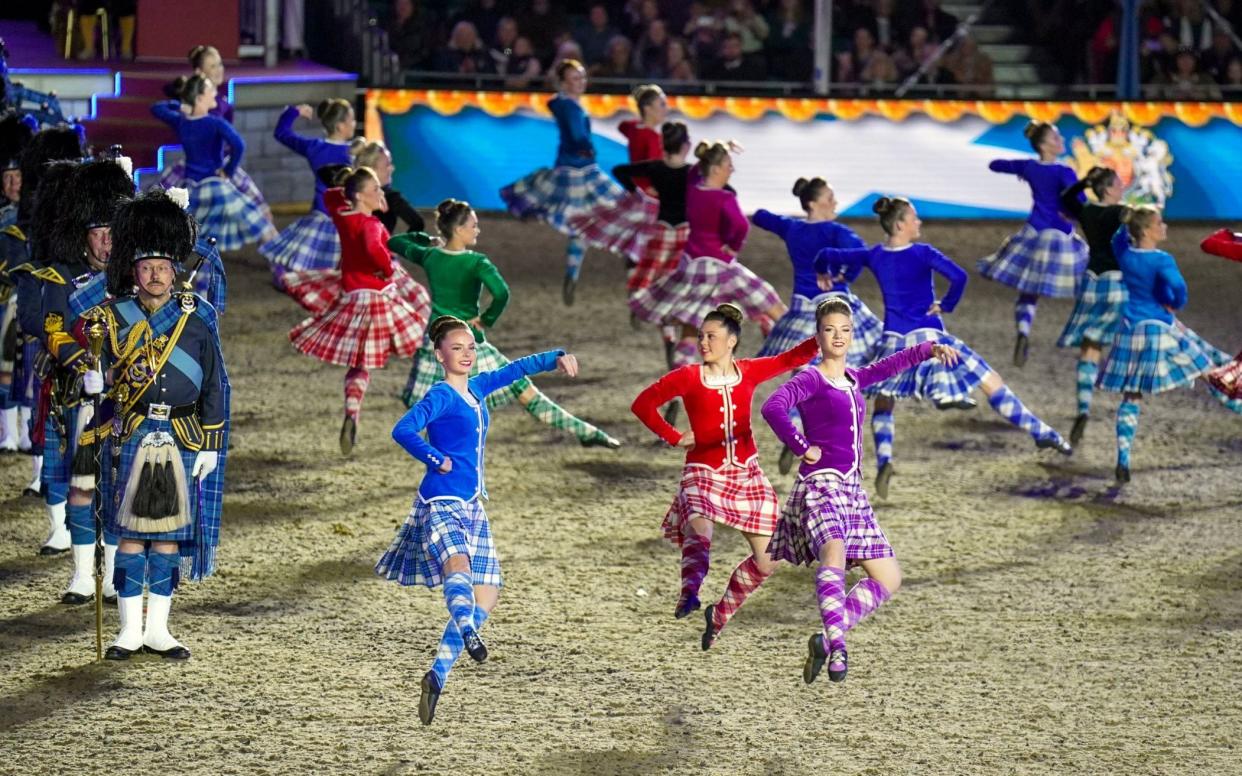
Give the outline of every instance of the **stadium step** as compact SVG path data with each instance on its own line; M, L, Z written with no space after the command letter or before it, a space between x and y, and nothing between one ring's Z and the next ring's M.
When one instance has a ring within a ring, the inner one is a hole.
M1042 51L1025 44L982 44L979 48L990 57L994 65L1032 63L1037 62L1042 56Z
M1009 25L977 24L971 28L971 35L980 44L1002 44L1011 41L1015 35L1015 30L1013 26Z
M996 64L993 69L995 83L1026 85L1039 84L1041 80L1037 67L1033 64L1026 63L1020 64Z

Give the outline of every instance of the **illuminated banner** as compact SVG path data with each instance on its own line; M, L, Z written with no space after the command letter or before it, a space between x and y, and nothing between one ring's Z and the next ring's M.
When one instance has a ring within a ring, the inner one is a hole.
M1160 203L1170 219L1242 219L1242 103L1067 103L671 97L672 119L687 122L693 139L735 139L747 150L737 157L733 182L748 213L760 207L780 212L797 211L797 201L789 192L796 177L823 176L833 185L845 216L867 216L876 197L895 193L913 199L924 216L936 218L1021 218L1030 210L1028 186L1013 176L990 173L987 163L996 158L1025 158L1033 154L1021 131L1030 118L1054 121L1068 141L1065 162L1083 173L1096 163L1114 167L1128 184L1127 200ZM397 167L395 185L418 207L432 207L446 197L465 198L479 209L502 209L499 188L554 160L558 136L546 107L549 94L399 90L371 90L367 96L367 135L388 142ZM598 161L606 170L627 160L625 142L616 129L621 120L633 117L630 99L620 95L587 95L582 102L592 119Z

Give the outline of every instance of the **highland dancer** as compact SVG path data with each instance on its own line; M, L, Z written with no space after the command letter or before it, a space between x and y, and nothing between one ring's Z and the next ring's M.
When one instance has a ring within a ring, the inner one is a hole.
M327 189L323 200L341 237L341 269L287 273L284 278L286 292L313 314L289 331L290 340L299 351L322 361L348 368L344 380L344 419L340 434L341 453L349 456L355 444L361 405L370 380L370 370L383 368L391 354L412 358L422 341L431 305L426 289L414 281L393 258L388 249L389 234L374 214L387 206L377 176L367 168L341 170L340 187Z
M433 319L447 316L468 321L476 340L475 373L496 371L510 362L485 336L485 330L494 327L510 298L510 289L497 268L484 254L474 251L480 232L477 215L465 201L448 199L437 207L437 227L442 239L436 240L423 233L409 233L391 238L387 246L394 253L423 268L430 287ZM516 400L531 416L548 425L572 433L583 446L604 446L615 449L621 444L601 430L569 413L546 396L525 376L502 389L491 393L487 401L492 410ZM402 396L408 408L421 400L434 384L444 379L445 373L429 338L416 353L407 384ZM479 298L484 287L492 298L488 308L480 314Z
M681 548L681 592L673 615L680 619L700 608L699 590L709 567L713 522L739 530L750 545L751 554L734 569L720 602L705 608L706 627L700 645L707 651L733 615L776 567L766 551L778 518L778 499L760 466L750 423L752 395L759 384L808 363L818 351L814 337L776 357L735 360L743 316L738 306L725 303L706 315L698 339L703 365L686 365L674 370L641 392L632 404L632 411L647 427L670 445L686 448L686 459L679 490L662 523L664 537ZM659 408L679 396L685 403L691 429L683 434L659 415Z
M204 77L219 88L225 84L223 61L217 49L207 45L197 45L189 52L188 59L194 74ZM271 209L255 182L241 167L237 167L230 179L239 192L258 206L266 220L272 221ZM160 186L166 189L188 187L185 156L175 162L173 166L163 171L159 179ZM217 92L215 107L209 109L208 114L219 118L231 125L234 123L234 107ZM178 100L188 78L181 76L163 89L171 100Z
M350 145L356 126L353 108L348 101L338 98L325 100L313 109L307 104L287 107L281 115L274 131L275 140L306 159L315 178L315 193L311 211L283 230L275 240L264 245L259 249L271 267L275 284L279 288L284 274L289 271L336 269L340 259L340 239L322 198L327 185L316 172L328 165L350 166L351 162ZM318 118L326 133L325 139L303 136L294 131L293 126L299 117L306 119Z
M476 340L469 323L445 315L434 320L429 331L436 358L444 368L447 378L436 384L396 424L391 435L398 444L427 467L410 514L376 567L377 574L404 585L442 586L449 617L431 669L422 677L419 716L424 725L430 725L450 671L463 648L479 663L487 659L488 651L479 633L497 601L502 583L501 570L483 503L488 497L484 474L485 443L490 423L487 396L523 378L555 369L573 378L579 372L576 358L560 349L523 357L496 370L475 372Z
M1207 378L1210 385L1232 399L1242 400L1242 351L1232 361L1209 372ZM1201 241L1201 248L1204 252L1234 261L1242 262L1242 235L1227 229L1221 229Z
M395 167L389 150L381 141L355 142L352 146L355 166L368 167L374 171L381 185L387 205L387 209L376 214L391 235L398 234L398 221L405 223L405 232L425 232L425 223L422 217L392 184Z
M816 260L816 268L822 275L831 266L867 266L877 279L885 305L885 335L877 355L882 358L930 340L950 346L962 356L952 367L945 363L924 364L911 373L899 374L871 387L876 398L872 421L877 459L876 492L885 499L893 472L892 459L894 428L893 411L896 398L930 399L939 409L974 407L970 394L977 387L982 389L995 413L1030 434L1039 449L1052 448L1067 456L1073 451L1057 432L1029 411L983 358L945 330L941 314L953 312L962 295L968 276L960 266L928 244L914 242L921 235L921 222L913 205L904 198L881 197L873 206L887 239L870 249L822 249ZM947 294L937 300L933 272L942 275L951 283Z
M190 651L172 636L167 627L173 594L184 571L195 581L213 574L219 537L223 482L229 430L229 384L221 351L216 316L208 303L189 292L175 292L176 272L195 247L195 226L189 214L163 191L151 191L118 207L112 226L113 253L108 265L108 290L114 298L82 316L102 321L106 331L102 360L113 381L108 394L116 413L112 440L116 477L108 528L120 536L114 575L121 629L104 657L123 661L141 649L176 661L190 658ZM95 371L83 379L88 391L103 384L102 373ZM143 585L148 589L145 626L143 622Z
M783 316L787 310L772 287L737 260L750 226L728 182L734 170L729 147L722 143L701 142L694 151L699 163L692 172L686 195L686 209L689 233L682 259L675 270L632 294L629 303L632 311L639 318L655 326L674 321L682 326L681 338L672 357L675 365L693 364L697 349L697 329L716 307L725 302L736 301L748 317L759 321L766 335L775 320Z
M175 130L185 151L186 174L185 186L189 189L191 213L203 234L216 238L220 251L237 250L245 244L273 239L277 231L259 203L244 194L232 180L239 168L245 149L244 141L228 122L208 112L217 104L217 89L215 83L200 75L193 75L184 83L178 100L157 103L151 107L151 113ZM225 143L230 150L226 161L224 150Z
M1029 339L1039 297L1073 297L1077 295L1088 258L1088 246L1073 232L1073 226L1061 213L1061 192L1078 181L1073 169L1056 161L1065 149L1063 137L1055 125L1047 122L1030 122L1023 132L1039 156L1038 160L994 160L988 168L995 172L1017 175L1030 186L1033 199L1031 214L1020 231L1007 239L996 253L979 261L978 269L983 276L1014 288L1019 292L1015 307L1016 338L1013 363L1020 367L1026 363L1029 347Z
M824 629L811 637L802 677L809 685L828 661L830 679L835 682L846 679L847 661L845 633L887 601L898 589L902 575L892 547L878 523L862 484L863 423L866 405L863 390L933 358L951 367L960 357L951 347L926 341L863 367L849 366L853 336L852 305L844 298L831 298L820 303L815 310L816 337L821 353L820 363L787 381L763 404L762 415L780 440L802 460L796 483L787 500L768 551L773 560L810 565L817 563L815 586ZM867 576L846 594L845 582L847 566L861 565ZM795 409L806 420L800 432L789 419Z
M656 193L650 180L640 178L628 187L614 168L613 174L629 192L614 202L603 202L569 218L568 225L588 246L610 251L623 257L629 269L641 262L647 251L647 243L653 236L651 227L659 216L659 208L650 196ZM631 166L661 159L664 153L662 135L657 129L668 114L668 104L663 92L658 86L646 85L637 88L633 94L642 122L630 120L621 122L619 130L629 141L628 149ZM684 187L680 199L684 202Z
M104 486L97 495L94 476L76 476L101 471L86 460L94 456L106 419L94 417L95 408L88 397L103 392L99 369L74 334L82 308L71 305L71 295L95 281L102 284L112 251L111 224L115 210L133 195L134 184L127 169L113 160L99 160L77 165L71 162L57 162L44 176L39 196L47 195L59 174L70 176L61 191L73 193L65 200L38 205L40 212L47 205L60 212L49 244L51 259L45 263L42 308L44 323L42 343L50 358L51 368L47 378L43 480L49 505L55 500L65 511L72 545L73 573L60 602L79 606L94 599L94 568L97 534L95 508L98 497L111 495ZM104 531L104 597L110 601L117 596L111 580L117 548L117 535Z
M1126 301L1126 291L1120 268L1112 248L1112 239L1120 225L1124 206L1120 204L1125 187L1117 173L1109 168L1093 167L1083 179L1065 190L1060 198L1063 212L1071 215L1080 223L1089 247L1089 262L1074 309L1057 343L1060 348L1079 348L1076 391L1077 415L1070 434L1070 444L1077 447L1082 439L1088 420L1103 347L1112 342ZM1083 203L1081 196L1089 186L1098 201Z
M591 135L590 120L579 101L587 86L586 71L578 61L566 58L555 69L561 91L547 103L560 135L555 167L540 169L502 189L500 195L511 213L523 219L533 218L542 220L569 236L566 251L566 272L562 289L563 302L567 305L573 305L575 290L587 246L568 222L572 216L614 206L623 197L624 191L598 167Z
M1113 240L1113 250L1118 259L1128 294L1123 316L1110 352L1101 369L1097 384L1102 390L1123 394L1116 421L1117 449L1116 481L1120 484L1130 482L1132 444L1137 431L1141 397L1192 385L1196 379L1206 378L1212 368L1229 364L1229 356L1211 345L1176 319L1174 311L1183 309L1188 299L1188 288L1173 256L1157 247L1167 238L1167 228L1159 210L1150 205L1126 209L1121 219L1126 228L1119 229ZM1213 390L1214 394L1231 409L1242 413L1242 405Z

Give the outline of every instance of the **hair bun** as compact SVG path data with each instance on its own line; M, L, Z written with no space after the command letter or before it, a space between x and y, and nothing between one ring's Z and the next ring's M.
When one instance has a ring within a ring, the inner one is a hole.
M1023 130L1023 136L1029 140L1039 131L1042 122L1029 121Z
M458 205L459 201L453 198L447 198L437 205L436 211L438 215L444 215L448 213Z
M872 209L873 213L878 214L884 213L890 206L892 202L891 198L887 197L879 197L873 204Z
M318 103L315 109L316 117L322 119L332 104L332 99L325 99Z
M810 183L808 179L800 177L795 182L793 185L792 192L794 196L800 197Z
M703 159L711 148L711 144L706 141L701 141L694 147L694 156L698 159Z
M1124 224L1130 224L1137 212L1135 208L1128 206L1123 206L1120 215L1120 222Z
M744 314L742 310L737 304L731 302L727 302L717 306L714 310L733 321L740 326L744 319Z
M468 328L466 322L456 316L448 315L442 315L433 319L428 329L429 337L434 341L445 332L457 328Z

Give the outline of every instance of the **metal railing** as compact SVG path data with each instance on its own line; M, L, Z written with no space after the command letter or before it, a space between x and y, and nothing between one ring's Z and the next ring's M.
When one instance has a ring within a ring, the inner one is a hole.
M941 42L931 56L895 90L894 96L901 98L915 86L923 78L931 72L933 67L938 67L941 60L964 38L968 35L971 28L985 14L990 10L994 0L987 0L966 19L958 24L952 36Z

